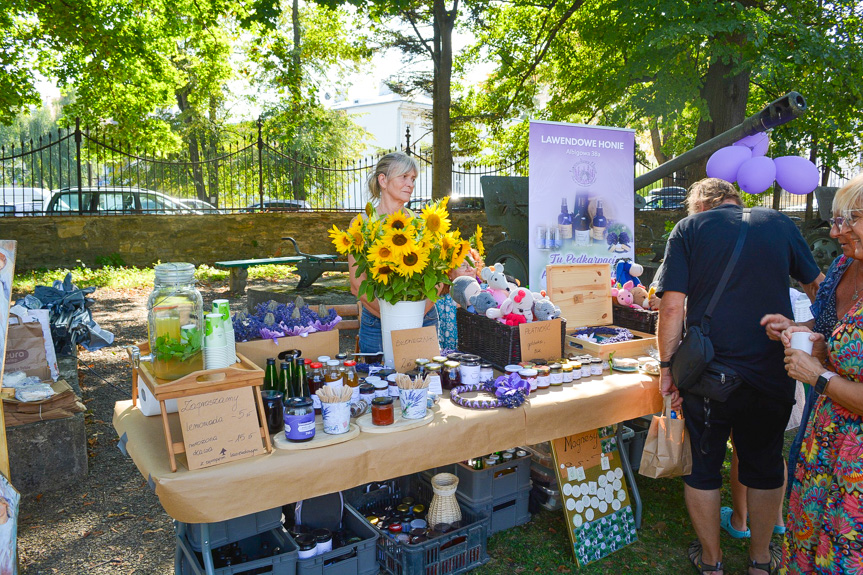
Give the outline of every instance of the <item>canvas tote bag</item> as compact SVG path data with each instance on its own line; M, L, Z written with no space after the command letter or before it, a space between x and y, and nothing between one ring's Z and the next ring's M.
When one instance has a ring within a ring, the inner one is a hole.
M653 417L644 446L639 472L642 475L653 478L664 477L668 478L689 475L692 468L692 459L690 442L685 426L684 420L671 417L671 397L666 395L662 414Z

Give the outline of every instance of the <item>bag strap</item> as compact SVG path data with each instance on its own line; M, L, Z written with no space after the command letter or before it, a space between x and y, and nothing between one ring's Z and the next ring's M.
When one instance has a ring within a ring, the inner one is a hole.
M701 324L702 330L705 335L709 335L709 325L712 314L729 280L743 247L744 242L748 231L751 209L746 207L743 211L740 231L733 252L717 285L705 311Z

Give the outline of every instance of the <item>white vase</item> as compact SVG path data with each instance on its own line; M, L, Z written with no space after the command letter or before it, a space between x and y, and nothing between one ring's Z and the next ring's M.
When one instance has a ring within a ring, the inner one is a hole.
M402 301L392 304L379 299L382 339L385 366L387 361L394 361L392 339L391 335L393 331L422 327L426 304L426 300L416 301Z

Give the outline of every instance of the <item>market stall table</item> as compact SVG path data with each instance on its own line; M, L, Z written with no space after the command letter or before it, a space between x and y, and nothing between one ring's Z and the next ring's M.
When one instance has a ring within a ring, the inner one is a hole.
M320 449L303 451L276 450L272 453L193 471L181 466L177 472L171 472L161 418L145 416L128 401L115 404L113 424L126 450L142 474L150 483L168 515L183 523L215 523L374 481L381 481L468 459L484 453L545 441L582 432L660 411L662 407L657 378L637 373L615 373L601 378L595 377L532 394L528 402L516 409L475 410L462 408L445 400L441 401L434 421L426 426L391 434L362 433L354 440ZM168 419L175 433L179 433L179 422L175 413ZM260 496L263 488L268 496Z

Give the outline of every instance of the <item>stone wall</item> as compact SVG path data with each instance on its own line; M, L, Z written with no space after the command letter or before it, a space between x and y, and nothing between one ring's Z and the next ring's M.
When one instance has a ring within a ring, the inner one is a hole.
M74 267L78 260L89 266L95 265L98 258L117 254L128 265L147 266L159 261L187 261L197 265L222 260L247 259L294 255L291 244L280 239L286 236L294 237L302 250L308 253L335 253L326 231L334 225L345 227L356 214L343 212L292 212L218 215L62 216L19 218L4 218L0 223L0 238L18 240L16 271L24 271L41 268ZM467 238L478 224L483 226L486 246L492 245L503 238L501 226L487 226L485 212L455 212L453 216L454 223ZM639 247L649 247L650 237L639 225L643 223L654 229L657 237L662 234L665 219L680 219L679 212L639 212L636 216L636 236Z

